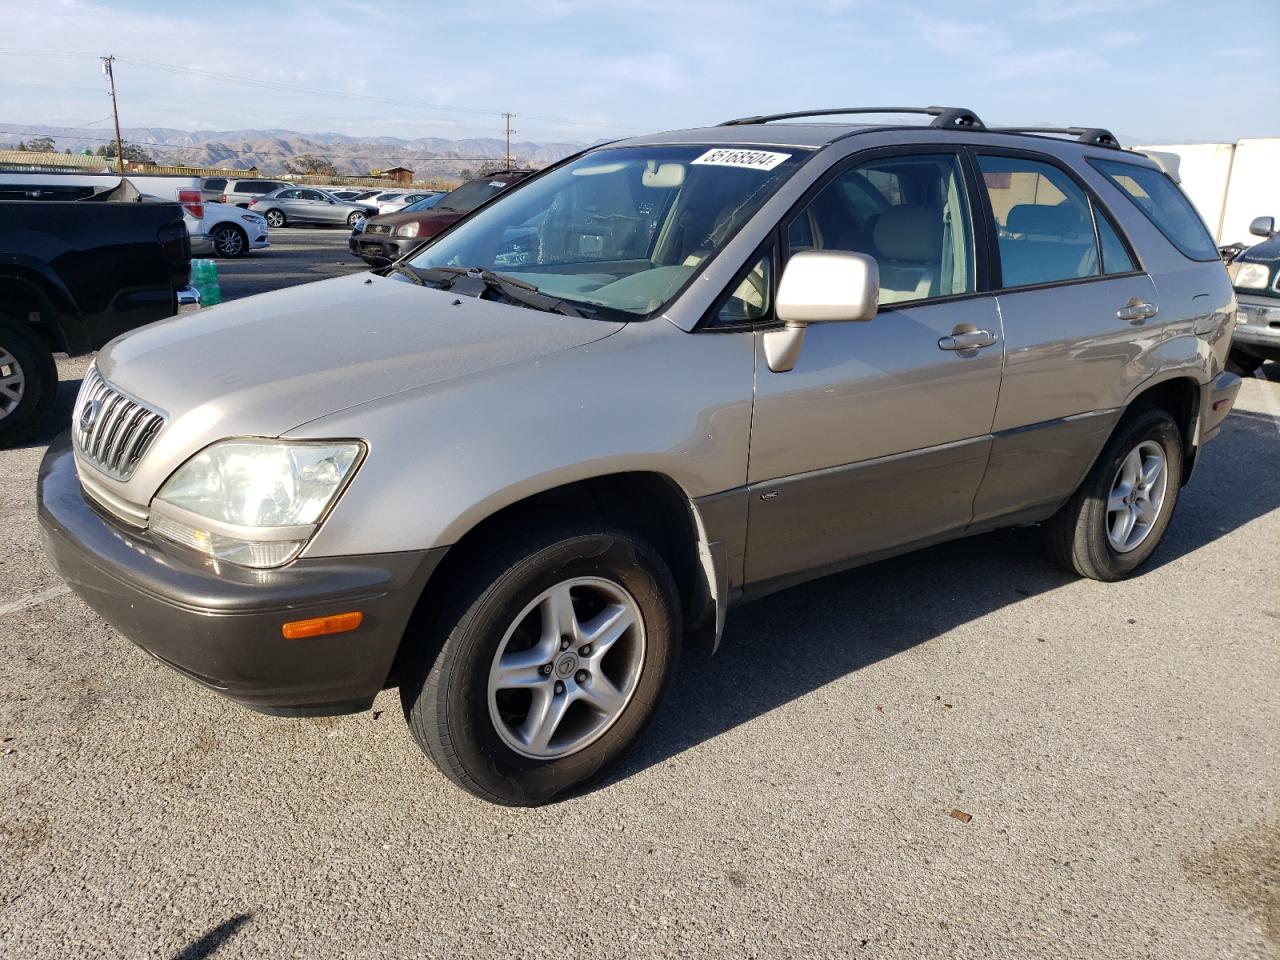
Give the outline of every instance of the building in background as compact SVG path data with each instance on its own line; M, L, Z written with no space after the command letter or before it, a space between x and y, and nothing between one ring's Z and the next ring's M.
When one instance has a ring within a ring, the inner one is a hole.
M1138 146L1133 149L1155 156L1181 185L1200 213L1220 246L1239 242L1249 246L1259 241L1248 233L1249 223L1258 216L1273 216L1280 222L1280 138L1242 139L1234 143L1174 144Z

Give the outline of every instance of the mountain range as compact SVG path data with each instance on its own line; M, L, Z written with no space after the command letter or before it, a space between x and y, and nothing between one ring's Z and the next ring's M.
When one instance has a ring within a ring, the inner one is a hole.
M154 127L122 128L123 140L143 147L157 163L246 170L255 167L264 174L282 173L291 158L307 155L329 160L341 175L364 176L371 170L402 166L414 170L417 177L453 176L480 167L487 160L502 160L505 142L498 138L449 139L434 137L407 139L391 137L358 137L335 133L304 133L281 129L204 130L192 131ZM111 141L111 131L100 128L82 128L0 123L0 149L40 136L53 137L58 150L93 151ZM538 143L523 141L511 143L511 151L518 165L544 166L584 147L577 143Z

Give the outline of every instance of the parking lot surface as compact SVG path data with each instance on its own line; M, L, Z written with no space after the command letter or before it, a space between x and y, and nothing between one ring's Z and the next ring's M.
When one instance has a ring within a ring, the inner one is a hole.
M688 654L655 728L615 776L584 795L537 810L492 808L451 787L412 745L394 691L380 695L373 712L335 719L291 720L259 716L198 688L131 645L64 590L41 556L34 504L35 475L47 439L0 455L0 952L4 957L518 957L1191 958L1275 956L1280 942L1280 801L1280 369L1245 382L1236 410L1206 454L1152 563L1131 582L1106 584L1071 578L1042 558L1035 529L1009 531L951 544L808 584L735 611L716 657ZM291 265L286 280L325 273L336 232L297 230L272 245ZM258 257L222 268L229 297L255 284ZM64 422L86 361L63 361L60 419Z
M286 227L270 231L270 247L235 260L219 259L217 263L223 301L231 300L289 286L368 270L369 266L348 251L349 229Z

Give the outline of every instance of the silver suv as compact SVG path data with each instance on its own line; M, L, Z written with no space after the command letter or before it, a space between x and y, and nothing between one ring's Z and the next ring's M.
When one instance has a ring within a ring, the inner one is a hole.
M676 667L682 638L717 646L729 607L807 579L941 541L1015 524L1042 523L1050 550L1069 570L1104 581L1128 577L1156 550L1195 462L1230 410L1240 379L1224 370L1234 315L1233 292L1212 240L1184 196L1156 165L1099 130L992 130L966 109L921 108L929 126L826 124L795 113L625 140L584 151L514 186L388 268L234 302L134 332L103 349L78 395L70 435L45 456L38 496L48 556L80 596L125 635L196 681L265 713L315 715L367 710L380 690L397 684L413 736L448 778L494 803L539 804L597 777L625 752L650 719Z

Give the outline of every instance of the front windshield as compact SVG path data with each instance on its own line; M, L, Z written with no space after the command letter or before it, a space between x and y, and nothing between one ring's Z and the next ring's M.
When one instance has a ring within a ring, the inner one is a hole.
M437 194L425 198L409 205L405 208L405 212L416 212L431 209L439 204L443 196L442 194Z
M510 185L504 181L496 180L475 180L467 182L441 198L438 205L440 209L463 213L468 213Z
M588 153L504 197L424 247L410 263L415 268L480 267L534 286L543 294L583 307L601 307L634 315L649 315L671 300L703 262L711 258L805 159L803 152L792 148L765 150L703 146L609 148Z

